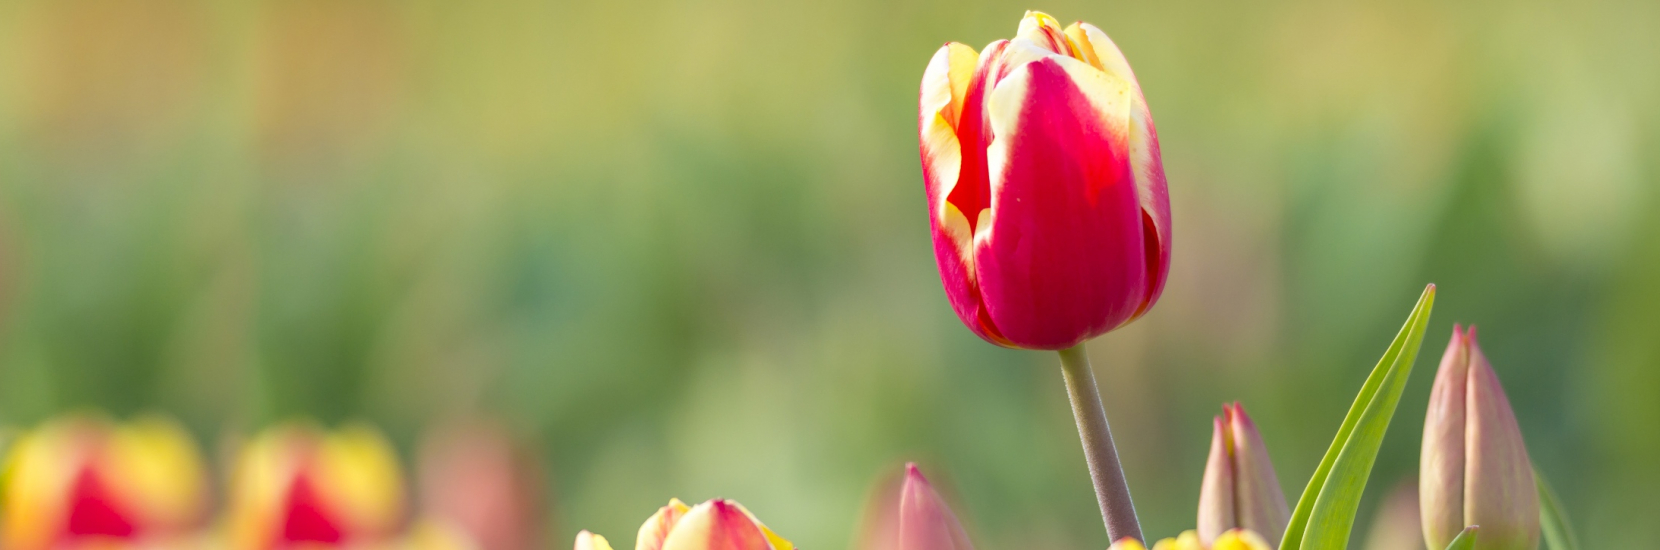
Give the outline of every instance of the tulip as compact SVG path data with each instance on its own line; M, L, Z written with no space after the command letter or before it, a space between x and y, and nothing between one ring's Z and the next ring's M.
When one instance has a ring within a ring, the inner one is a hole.
M1237 402L1223 407L1223 414L1213 419L1213 441L1202 484L1198 513L1197 533L1203 543L1211 544L1230 529L1243 528L1259 533L1269 540L1279 542L1291 517L1289 508L1260 434L1243 408Z
M947 43L935 53L923 76L919 97L919 144L936 259L951 306L970 331L1000 346L1060 351L1064 374L1097 497L1110 539L1142 536L1082 343L1145 315L1159 298L1169 269L1171 223L1166 185L1156 132L1142 91L1123 54L1103 31L1082 21L1064 28L1049 14L1027 11L1013 39L994 41L980 52L960 43Z
M599 535L593 534L585 530L578 533L575 544L574 550L612 550L612 548L604 537Z
M1532 550L1537 546L1540 534L1540 509L1532 466L1512 409L1496 375L1477 343L1474 325L1464 332L1456 325L1435 380L1426 417L1420 467L1420 503L1425 541L1430 549L1444 548L1467 526L1481 526L1474 548L1481 550Z
M638 534L636 550L794 550L793 544L774 533L739 503L724 499L713 499L693 507L688 507L677 499L672 499L668 505L660 509L643 524ZM576 537L575 550L610 550L610 546L603 537L583 531Z
M542 473L532 455L498 423L477 419L443 423L428 433L419 449L417 465L422 522L451 530L480 550L523 550L540 547L538 525L543 518Z
M395 452L382 434L366 424L353 424L334 431L324 431L308 424L294 423L268 429L244 446L237 457L231 479L228 516L232 547L243 550L344 547L384 543L391 540L403 519L405 494L402 472Z
M948 43L937 51L924 73L920 95L920 149L937 263L951 304L962 321L983 339L1007 347L1054 350L1069 348L1136 319L1155 304L1163 288L1170 256L1170 212L1157 135L1141 89L1123 54L1101 29L1082 21L1065 28L1047 14L1028 11L1013 40L997 40L978 53L965 44Z
M1159 541L1154 545L1153 550L1271 550L1272 548L1262 537L1252 531L1241 529L1234 529L1223 532L1211 543L1204 543L1197 532L1192 530L1186 531L1175 538L1167 538ZM1138 540L1132 538L1124 538L1114 543L1108 550L1146 550Z
M972 550L972 545L965 531L942 497L933 488L914 463L907 463L901 484L886 484L879 491L872 503L872 513L866 518L866 528L859 547L865 550Z
M114 423L95 416L72 416L48 422L19 438L6 458L3 503L4 528L0 546L12 550L56 549L89 546L134 546L180 540L206 520L208 497L206 469L199 450L188 433L173 420L157 416L142 417L126 423Z

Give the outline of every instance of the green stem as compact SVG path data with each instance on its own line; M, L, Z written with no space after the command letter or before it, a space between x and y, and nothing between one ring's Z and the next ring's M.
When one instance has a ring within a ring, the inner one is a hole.
M1128 537L1144 541L1136 516L1130 494L1113 441L1092 370L1082 343L1076 346L1059 351L1065 381L1093 484L1110 540L1115 541Z

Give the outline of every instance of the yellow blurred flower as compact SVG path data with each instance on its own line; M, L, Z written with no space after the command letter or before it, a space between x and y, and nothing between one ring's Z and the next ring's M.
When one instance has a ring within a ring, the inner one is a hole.
M1223 533L1208 547L1202 543L1197 532L1193 530L1184 531L1178 537L1162 539L1153 545L1153 550L1273 550L1262 537L1251 531L1242 529L1233 529ZM1133 538L1126 538L1114 543L1108 550L1146 550L1145 546Z
M372 545L389 541L396 534L404 515L405 491L401 467L390 443L379 431L365 424L351 424L334 431L324 431L310 424L293 423L270 428L245 445L238 455L232 475L228 505L228 524L232 547L247 550L304 547L338 547Z
M20 436L5 459L0 536L5 548L16 550L94 546L113 547L177 540L199 525L205 516L208 499L206 469L200 453L189 433L170 418L146 415L122 424L96 415L74 415L52 420Z

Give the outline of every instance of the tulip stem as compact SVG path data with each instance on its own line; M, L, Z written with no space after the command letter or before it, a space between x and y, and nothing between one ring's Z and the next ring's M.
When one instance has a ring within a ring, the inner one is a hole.
M1130 494L1112 438L1093 372L1082 343L1081 343L1071 348L1059 350L1064 377L1091 477L1110 541L1116 541L1127 537L1139 540L1143 539Z

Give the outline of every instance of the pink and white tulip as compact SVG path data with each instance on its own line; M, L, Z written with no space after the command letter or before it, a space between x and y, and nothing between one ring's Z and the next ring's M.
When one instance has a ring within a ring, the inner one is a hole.
M1494 371L1477 342L1474 326L1463 332L1456 324L1433 386L1423 434L1420 469L1420 503L1425 540L1429 548L1444 548L1467 526L1480 525L1474 548L1481 550L1531 550L1537 547L1540 535L1540 507L1533 469L1513 411Z
M1197 533L1203 543L1210 545L1226 532L1238 528L1248 529L1278 544L1292 516L1262 438L1255 425L1238 402L1223 406L1223 414L1214 418L1213 442L1202 483L1198 514Z

